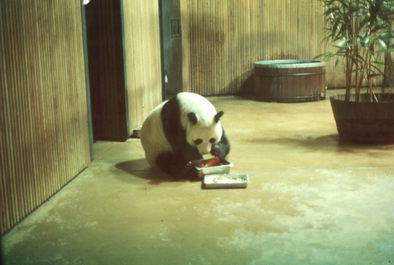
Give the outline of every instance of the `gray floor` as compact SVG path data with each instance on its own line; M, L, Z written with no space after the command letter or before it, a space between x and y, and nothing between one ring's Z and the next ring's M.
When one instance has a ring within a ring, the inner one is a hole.
M247 189L213 190L201 189L201 182L174 181L159 172L150 169L145 160L139 140L131 140L125 143L99 142L94 145L95 158L90 167L11 231L2 238L6 264L81 264L85 265L116 264L224 265L239 264L257 265L302 264L357 264L394 264L394 145L376 146L339 145L335 125L328 100L315 102L291 104L266 103L231 97L210 98L218 109L224 110L223 124L232 143L232 149L229 159L235 164L232 173L249 173L251 180Z

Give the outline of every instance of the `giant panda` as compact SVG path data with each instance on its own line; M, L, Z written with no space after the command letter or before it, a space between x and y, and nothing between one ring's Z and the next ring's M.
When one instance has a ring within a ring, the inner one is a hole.
M178 178L194 178L197 176L192 173L187 165L190 161L195 160L202 159L205 154L211 154L224 160L230 150L230 145L223 128L220 119L224 114L223 110L218 112L208 99L198 94L189 92L180 92L170 99L161 103L153 109L143 123L140 133L141 143L145 152L146 159L152 167L156 167L173 177Z

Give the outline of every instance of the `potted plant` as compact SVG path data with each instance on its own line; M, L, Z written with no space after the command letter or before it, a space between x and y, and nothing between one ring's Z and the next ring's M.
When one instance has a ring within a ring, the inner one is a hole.
M392 68L391 53L394 49L394 32L393 28L394 14L394 0L321 0L325 9L324 15L327 27L325 39L334 43L335 51L322 54L325 60L336 58L336 64L342 60L345 66L345 81L346 91L345 95L337 95L330 98L331 104L336 122L340 140L347 142L371 144L383 144L394 143L394 94L387 91ZM376 89L378 85L382 86L380 92ZM366 86L366 92L361 88Z

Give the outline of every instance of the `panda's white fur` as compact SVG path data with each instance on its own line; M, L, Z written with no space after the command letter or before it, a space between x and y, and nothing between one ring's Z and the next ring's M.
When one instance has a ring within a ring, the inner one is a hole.
M212 144L208 141L213 137L217 142L221 139L222 135L222 126L220 120L217 122L214 121L214 118L217 112L214 106L205 98L197 94L188 92L183 92L178 94L178 99L180 104L181 112L181 123L186 130L186 139L189 144L193 146L195 139L201 139L204 141L197 146L200 154L208 154L211 150ZM197 124L191 124L187 116L191 111L196 114L198 120Z
M187 151L179 154L175 154L177 152L176 148L184 150L178 146L174 147L170 142L168 138L174 136L170 134L177 134L177 132L169 132L168 125L163 127L163 120L170 119L179 114L179 120L175 121L171 119L171 122L180 124L181 130L185 132L184 137L188 145L185 149L189 148L194 148L198 150L200 157L196 157L195 153L190 156L194 159L199 159L203 155L211 152L214 145L219 143L225 135L221 124L220 117L222 113L218 115L218 113L213 105L205 98L197 94L189 92L181 92L176 95L171 103L173 105L167 104L165 115L163 109L169 101L164 101L154 108L143 123L140 136L142 145L145 152L146 158L151 166L157 167L157 159L159 155L168 152L174 152L174 155L188 157L190 152ZM193 112L197 122L192 122L188 115ZM225 152L227 154L229 150L229 144L226 149ZM174 105L174 99L176 102L176 107L172 107ZM202 143L196 144L196 140ZM214 116L218 116L217 120ZM227 145L227 138L225 142Z
M151 166L156 166L155 162L157 155L161 152L172 151L171 145L168 142L164 133L163 126L161 119L161 112L163 105L168 101L164 101L155 107L145 120L142 126L140 133L140 137L141 143L145 152L145 156L147 160Z

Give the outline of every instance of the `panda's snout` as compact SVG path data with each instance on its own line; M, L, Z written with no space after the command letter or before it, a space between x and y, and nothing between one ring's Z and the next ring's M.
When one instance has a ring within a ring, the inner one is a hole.
M199 149L200 154L205 155L210 153L211 151L211 145L209 144L210 145L201 146Z
M203 155L205 155L210 153L210 150L203 150L199 152Z

